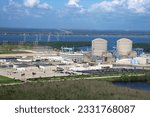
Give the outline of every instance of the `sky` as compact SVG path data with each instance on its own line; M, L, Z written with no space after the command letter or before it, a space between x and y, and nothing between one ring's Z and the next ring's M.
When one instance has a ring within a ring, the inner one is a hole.
M51 28L60 29L88 29L93 30L91 29L102 30L150 30L150 0L0 0L0 27L5 27L28 28L46 28L53 29Z

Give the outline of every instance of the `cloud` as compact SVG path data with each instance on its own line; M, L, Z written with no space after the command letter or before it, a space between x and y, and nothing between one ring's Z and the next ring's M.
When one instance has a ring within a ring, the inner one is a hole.
M67 4L69 6L76 7L80 7L79 2L79 0L69 0Z
M52 9L51 5L50 7L48 3L42 3L43 4L40 4L36 7L40 8L47 9Z
M52 8L49 4L45 2L41 2L41 0L24 0L24 6L27 7L31 8L35 7L43 9L51 9Z
M68 9L67 12L70 10L70 11L75 13L76 15L76 13L81 14L83 14L86 10L83 6L79 4L80 0L68 0L68 1L67 5L66 5ZM73 14L72 12L71 14Z
M150 7L150 1L148 0L128 0L127 3L127 5L128 9L132 10L137 13L143 13L147 12L147 11ZM149 7L149 8L148 9L148 7Z
M15 0L9 0L7 5L4 5L2 8L3 13L8 16L12 18L11 19L15 18L28 17L33 17L37 18L45 16L47 13L47 12L51 11L49 10L53 8L49 5L49 4L45 2L41 2L41 0L23 0L21 1L17 0L19 1Z
M22 5L18 3L13 0L9 0L8 6L20 8Z
M122 6L123 6L125 0L114 0L110 1L104 1L96 3L92 5L91 6L89 10L90 11L98 11L111 12L115 11L116 9Z
M134 15L146 14L150 15L150 0L96 0L100 2L94 2L94 0L93 0L93 4L92 4L89 6L84 5L84 1L82 5L81 2L80 4L81 0L67 0L64 7L60 8L53 8L49 3L48 5L48 0L7 0L9 1L6 5L2 7L2 12L12 16L32 17L38 17L47 16L53 12L56 16L61 17L70 16L70 17L74 16L77 17L81 17L82 15L86 17L96 17L97 15L102 16L103 14L107 14L112 13L113 15L117 15L120 13L125 14L129 14L133 15L132 13L136 14Z
M134 13L147 13L148 11L149 8L150 10L150 1L148 0L110 0L112 1L103 0L103 1L96 3L92 4L90 8L87 10L91 12L97 11L110 12L114 12L125 11L127 10Z
M9 0L8 3L8 5L4 5L2 8L3 12L5 12L6 13L12 11L10 12L16 13L14 12L19 10L17 9L22 9L22 5L18 3L13 0Z
M39 4L40 2L40 0L24 0L24 6L32 8L33 7Z

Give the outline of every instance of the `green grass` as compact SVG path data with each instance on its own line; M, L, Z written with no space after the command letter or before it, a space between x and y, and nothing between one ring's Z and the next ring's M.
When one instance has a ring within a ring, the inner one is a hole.
M28 53L30 52L18 51L0 51L0 54L19 54L24 53Z
M50 46L54 48L61 49L61 47L76 47L87 46L91 46L91 42L89 41L61 41L57 42L48 42L50 43L44 42L40 42L39 45L44 46Z
M18 46L19 45L15 42L9 42L9 43L2 45L4 44L0 43L0 54L10 54L25 53L23 52L18 52L20 51L16 52L12 51L14 49L32 49L33 47L33 43L29 42L27 42L22 45ZM38 45L41 46L47 46L58 49L61 49L61 47L75 47L86 46L90 46L91 44L91 42L86 42L82 41L78 42L62 41L58 41L60 42L39 42ZM77 47L76 50L79 50Z
M137 75L142 74L147 74L147 72L134 72L136 73L132 72L120 73L116 72L112 72L108 73L103 72L101 73L86 75L75 75L65 76L53 77L49 77L41 78L43 77L39 78L31 78L27 80L29 81L36 82L40 82L44 81L43 82L55 80L57 81L58 80L62 80L62 81L70 79L69 80L73 79L72 80L74 79L75 80L89 78L93 78L93 79L97 77L105 77L116 76L120 76L120 78L108 78L108 79L106 78L101 80L114 81L118 80L121 81L129 81L133 80L132 81L140 80L144 81L142 80L146 81L145 77L144 75L142 79L141 75L140 77Z
M1 43L0 44L0 54L18 54L23 53L27 53L29 52L19 51L13 51L13 49L32 49L32 45L28 43L24 44L25 45L18 46L18 44L14 42L15 43L11 42L13 43L9 43L4 45Z
M4 76L0 76L0 83L1 85L4 84L19 83L21 83L21 81L19 80L12 79Z
M31 49L32 45L30 43L26 43L23 45L18 46L18 45L15 41L14 43L10 43L3 45L1 42L0 47L1 50L10 51L14 49L21 49L19 48L23 49L21 48L27 49Z
M47 99L47 100L51 99L55 100L70 99L83 99L87 100L100 99L105 99L103 100L110 99L117 99L115 100L122 99L150 99L150 92L148 91L139 90L135 90L127 88L114 86L111 82L106 81L94 80L75 80L77 81L72 80L74 81L68 81L52 82L48 82L28 83L24 84L9 86L1 86L0 89L0 99L10 99L14 100L18 99L29 100L35 99L33 100L42 100Z
M27 100L32 100L32 99L37 100L41 100L48 99L46 100L53 99L51 100L57 99L55 100L72 99L84 99L88 100L99 99L116 99L114 100L123 99L140 99L138 100L146 99L150 99L150 91L139 90L131 89L124 87L119 87L115 86L112 82L117 81L125 81L129 82L134 81L145 81L145 80L149 81L150 77L150 72L146 72L144 76L132 76L130 77L126 75L122 75L121 78L103 79L99 79L87 80L83 79L90 76L89 75L83 76L84 75L76 76L71 76L59 77L47 78L31 79L29 80L33 82L27 82L23 84L0 86L0 99L10 99L14 100L18 99ZM10 79L3 77L1 77L1 80L6 83L7 80L7 83ZM51 81L55 79L59 80L62 79L62 81L56 81L58 82ZM73 80L76 78L80 78L80 80ZM71 80L65 80L69 78Z
M119 87L112 84L112 82L117 81L124 81L128 82L137 81L142 81L149 80L150 78L150 72L145 72L145 76L132 76L122 75L121 78L103 79L87 80L83 79L90 76L86 75L86 76L79 75L81 76L71 76L59 77L47 78L31 79L29 80L33 82L27 82L23 84L12 85L4 86L0 86L0 99L9 99L14 100L18 99L25 100L55 100L74 99L78 99L82 100L82 99L86 100L90 100L109 99L109 100L113 99L117 100L120 99L124 100L124 99L128 100L129 99L137 99L141 100L146 99L150 99L150 91L148 91L132 89L124 87ZM59 80L62 79L62 81L56 81L58 82L51 81L55 79ZM73 80L76 78L80 78L80 80ZM5 77L1 78L6 80ZM71 80L65 80L69 78Z

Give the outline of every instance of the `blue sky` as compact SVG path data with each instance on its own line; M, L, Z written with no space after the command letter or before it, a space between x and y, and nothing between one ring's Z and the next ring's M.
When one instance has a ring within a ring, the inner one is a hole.
M59 29L57 28L76 29L88 29L111 30L150 30L150 0L0 0L0 27L5 27L38 28L54 28Z

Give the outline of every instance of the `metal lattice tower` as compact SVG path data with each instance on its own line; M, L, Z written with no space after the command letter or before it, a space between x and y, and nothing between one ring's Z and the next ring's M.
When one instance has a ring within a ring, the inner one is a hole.
M61 41L59 39L59 33L57 31L56 39L57 37L57 41Z
M36 34L36 39L33 43L33 46L38 46L38 41L39 43L38 39L39 41L39 36L40 35Z
M51 36L49 32L48 37L47 43L48 42L52 41L51 40Z
M26 33L24 33L23 36L23 41L26 42Z

